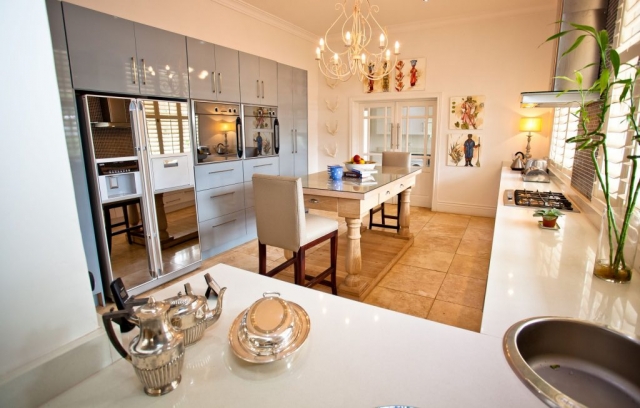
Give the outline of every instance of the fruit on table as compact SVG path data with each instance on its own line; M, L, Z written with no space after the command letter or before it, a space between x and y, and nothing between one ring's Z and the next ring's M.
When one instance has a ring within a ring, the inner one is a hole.
M358 164L360 163L361 157L357 154L353 156L352 161L353 163Z

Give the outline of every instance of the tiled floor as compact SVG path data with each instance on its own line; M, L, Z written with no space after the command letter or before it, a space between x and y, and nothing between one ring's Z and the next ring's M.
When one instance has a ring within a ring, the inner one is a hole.
M469 330L476 331L480 329L493 232L494 218L489 218L431 212L427 208L411 207L411 231L415 235L414 244L365 299L366 303ZM223 263L254 272L258 272L258 246L255 240L204 261L202 267L193 273L198 273L203 269L219 263ZM268 247L268 269L284 261L283 250ZM285 271L276 276L280 279L292 280L292 271ZM340 220L340 233L347 231L344 220ZM388 211L395 214L395 206L388 206ZM322 215L338 218L334 214L322 212ZM318 290L329 291L326 287L317 285ZM364 225L368 224L368 216L363 219ZM374 217L374 223L380 220Z

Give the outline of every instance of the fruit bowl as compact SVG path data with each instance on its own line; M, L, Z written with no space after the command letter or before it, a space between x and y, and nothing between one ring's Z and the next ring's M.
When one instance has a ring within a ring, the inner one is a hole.
M357 164L350 162L346 162L344 163L348 170L352 170L367 171L374 170L375 166L377 163L373 161L366 161L366 163L364 164Z

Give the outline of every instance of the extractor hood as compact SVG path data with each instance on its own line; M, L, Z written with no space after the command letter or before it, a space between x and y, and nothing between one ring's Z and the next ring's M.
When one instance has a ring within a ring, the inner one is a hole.
M102 120L103 121L91 122L92 126L100 128L131 128L129 109L129 99L111 98L100 98L100 105Z
M576 106L583 101L579 91L572 89L576 84L556 77L562 77L575 78L574 72L580 70L583 76L583 82L588 88L599 76L599 51L595 40L587 37L579 47L563 57L562 54L572 46L575 41L582 33L578 32L572 32L558 39L553 86L553 90L538 92L521 92L521 108L540 107L557 107ZM566 31L574 29L569 23L588 25L594 27L599 31L605 28L608 0L565 0L560 5L561 9L559 13L561 22L560 31ZM585 101L594 101L600 99L598 92L585 94ZM595 62L595 64L587 68L585 66Z

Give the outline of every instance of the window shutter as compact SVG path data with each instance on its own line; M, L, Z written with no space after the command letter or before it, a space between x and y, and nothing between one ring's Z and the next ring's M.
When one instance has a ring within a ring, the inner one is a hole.
M555 108L549 159L552 164L559 170L570 177L575 153L575 143L566 143L566 139L577 136L578 126L578 120L574 114L579 110L575 107L570 108Z
M186 103L180 102L158 101L153 101L145 100L144 103L148 137L149 147L152 155L171 154L190 152L190 146L188 112Z

